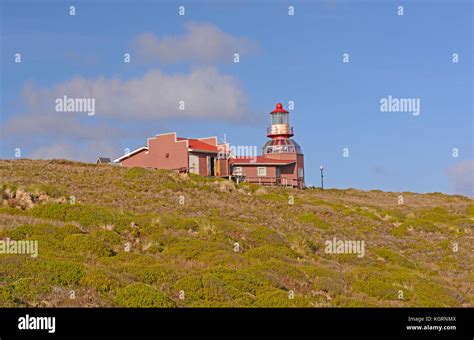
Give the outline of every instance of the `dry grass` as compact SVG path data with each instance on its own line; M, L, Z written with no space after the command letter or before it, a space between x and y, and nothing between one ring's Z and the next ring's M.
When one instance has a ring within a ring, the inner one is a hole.
M0 255L0 305L111 306L118 305L185 306L473 306L473 294L471 253L474 201L466 197L435 194L396 193L377 191L262 188L254 185L235 185L224 180L208 179L197 176L184 176L161 170L130 169L57 160L51 161L0 161L0 188L11 191L20 189L35 195L48 195L49 201L24 210L6 207L16 205L13 198L5 199L0 212L0 237L37 239L40 243L40 256L36 259L18 255ZM364 240L365 256L360 258L353 254L326 254L324 242L334 238L345 240ZM64 291L76 291L76 299L70 299ZM398 195L403 195L404 205L398 205ZM288 291L294 291L295 299L288 299ZM75 205L67 203L72 195L75 199ZM399 290L403 290L404 300L398 298ZM179 291L184 291L185 299L179 299ZM458 252L453 251L453 243L458 244ZM38 275L38 280L28 280L33 275ZM135 299L136 291L144 296ZM124 250L127 243L131 252Z

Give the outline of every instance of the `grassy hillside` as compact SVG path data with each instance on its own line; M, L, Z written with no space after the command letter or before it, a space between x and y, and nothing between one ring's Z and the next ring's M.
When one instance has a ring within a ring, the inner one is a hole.
M250 307L409 306L473 306L472 246L473 242L474 201L465 197L434 194L393 193L378 191L264 188L259 186L186 175L160 170L130 169L65 161L0 161L0 185L3 195L0 210L0 240L38 240L39 255L35 258L25 254L0 254L0 306L130 306L159 307L246 306ZM364 240L366 255L325 253L325 242L334 238L341 240ZM399 195L403 196L403 204L399 204Z

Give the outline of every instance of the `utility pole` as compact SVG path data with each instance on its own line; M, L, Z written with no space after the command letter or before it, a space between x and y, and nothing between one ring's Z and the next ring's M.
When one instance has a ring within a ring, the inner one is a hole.
M324 171L323 165L320 166L321 176L321 187L322 191L324 189L323 182L323 169Z

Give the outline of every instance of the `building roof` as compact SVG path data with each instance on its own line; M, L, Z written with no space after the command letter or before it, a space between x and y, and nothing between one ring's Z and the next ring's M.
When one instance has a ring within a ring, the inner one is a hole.
M177 140L187 140L189 143L189 148L193 151L204 151L219 152L220 150L218 147L213 145L209 144L197 139L187 138L182 138L178 137Z
M125 159L133 155L145 150L148 151L148 147L144 146L143 146L124 155L114 160L115 163L120 162L124 159Z
M97 159L97 163L111 163L111 162L110 158L104 157L98 157Z
M269 158L262 156L257 156L255 157L241 157L231 158L230 161L232 164L241 165L287 165L292 164L296 162L295 160L284 160Z
M262 155L270 154L287 153L293 153L302 154L302 150L300 146L294 139L286 138L275 138L267 141L262 148Z
M175 141L188 141L189 151L218 153L222 150L218 147L207 143L197 139L189 138L183 138L177 137ZM128 153L114 160L113 162L118 163L125 159L143 151L148 151L148 146L143 146Z
M279 113L289 113L289 112L283 109L283 105L281 103L277 103L276 106L275 110L271 112L270 113L270 114Z

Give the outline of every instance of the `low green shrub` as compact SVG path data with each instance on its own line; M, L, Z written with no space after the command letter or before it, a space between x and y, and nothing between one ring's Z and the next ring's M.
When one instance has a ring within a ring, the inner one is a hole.
M396 209L389 210L385 209L383 210L379 210L379 214L383 217L388 217L391 222L396 221L400 222L404 220L406 217L406 212L405 212L401 210L394 210Z
M221 280L227 286L233 287L233 288L242 293L249 293L255 295L259 291L263 289L268 286L267 282L256 275L256 273L251 271L247 269L238 270L234 270L223 266L214 267L207 270L206 273L214 276Z
M74 204L46 203L48 204L35 205L28 213L35 217L44 218L69 222L75 221L84 226L88 227L109 224L114 224L117 220L117 216L109 209L103 207L86 205Z
M17 306L16 300L14 294L14 287L10 285L8 286L0 286L0 306L5 307L13 307Z
M62 226L57 226L46 223L40 223L35 225L27 224L20 225L14 228L9 229L5 231L6 236L12 238L10 239L19 240L29 238L47 237L51 241L59 240L63 240L67 236L73 234L79 234L83 232L76 226L70 224Z
M219 250L210 251L207 253L201 254L196 258L200 261L212 267L217 266L224 265L230 268L239 268L249 263L248 259L244 257L239 253L230 250L230 246L228 250L219 249Z
M311 307L308 301L303 297L299 296L297 292L293 292L293 295L291 292L278 289L269 289L268 291L264 291L257 295L254 305L256 307L266 308L271 307L271 308L280 307L286 308L289 307Z
M449 289L444 287L440 284L423 279L419 279L415 284L415 287L413 295L417 300L417 306L426 307L459 307L464 300L461 295Z
M433 223L430 221L422 219L411 218L406 220L400 227L403 228L413 227L415 230L429 232L434 232L438 231L438 227Z
M100 269L88 268L84 275L81 279L81 285L94 290L101 293L107 293L111 291L115 290L120 287L121 284L119 280L108 273Z
M417 214L421 219L435 223L437 222L441 223L445 223L456 219L456 216L451 215L447 209L440 207L433 207L435 208L420 211Z
M24 210L19 209L12 207L8 207L9 206L5 207L0 207L0 214L15 215L23 215L25 214Z
M229 301L231 302L238 298L242 297L242 293L232 286L227 284L220 278L216 275L210 274L206 274L202 276L202 287L204 299L208 301Z
M393 228L391 231L391 234L396 237L403 237L407 235L408 229L407 224L402 224L398 226Z
M177 296L180 292L184 292L184 300L186 304L199 300L203 300L204 296L203 285L201 275L189 275L180 279L173 285L173 289Z
M394 300L398 300L398 291L401 290L392 284L388 283L372 278L373 279L363 281L359 280L353 282L351 286L353 290L357 292L361 292L367 295L381 299Z
M249 234L248 235L248 239L256 244L281 244L279 245L285 244L285 242L281 236L277 233L270 229L271 228L261 226L257 226L257 227L252 228Z
M33 225L25 224L24 224L14 228L6 230L5 233L6 236L14 240L20 240L25 239L37 233L37 231Z
M196 259L200 256L205 256L210 252L218 250L227 250L219 243L191 238L182 238L179 242L166 246L162 253L163 255L168 256L180 256L186 259Z
M38 195L42 193L46 193L49 197L53 198L57 198L66 197L66 191L64 188L60 187L56 184L55 185L48 183L39 183L41 184L36 184L32 185L27 188L27 191L33 193L34 195Z
M32 258L28 256L8 255L1 255L1 273L10 281L14 281L23 278L34 278L39 281L57 285L66 286L78 284L84 273L82 265L66 260L40 257Z
M360 216L375 220L380 220L381 218L376 215L372 212L366 209L365 209L358 207L354 210L355 213Z
M255 277L268 285L279 288L286 287L290 290L294 284L310 284L310 278L295 264L290 263L286 261L275 259L270 259L272 260L263 261L253 265L246 270Z
M294 251L285 245L280 245L266 244L261 246L249 249L244 252L244 256L251 259L262 261L266 261L272 259L278 259L297 258L298 254Z
M174 301L169 298L166 294L149 285L141 283L136 283L123 288L119 289L116 296L115 301L118 305L122 307L143 308L154 308L158 307L165 308L175 307L176 305Z
M128 168L124 175L124 178L128 180L132 180L145 176L150 173L150 171L146 169L139 167Z
M26 278L20 278L10 285L13 287L12 293L17 301L37 301L46 296L51 290L51 286L36 278L30 277Z
M317 245L309 238L303 233L298 233L294 234L291 234L288 238L289 244L292 250L293 250L299 254L299 255L304 256L314 254L318 249Z
M82 234L74 234L67 236L64 240L64 250L68 253L77 257L93 258L106 257L114 255L114 252L110 244L103 240L92 235Z
M127 272L129 273L133 273L138 281L148 284L156 286L160 288L168 287L172 285L177 281L178 275L176 271L168 266L158 264L144 267L142 266L133 266L133 268L129 268Z
M298 218L299 222L310 224L319 229L329 229L331 226L316 216L316 214L312 212L308 212L308 213L301 214Z
M468 217L474 217L474 204L472 204L468 206L466 210L466 213Z
M268 194L263 194L259 196L259 198L272 202L288 202L288 195L283 195L275 193L266 193Z
M377 255L394 264L405 267L410 268L415 268L415 264L410 261L405 257L387 248L375 248L371 250Z

